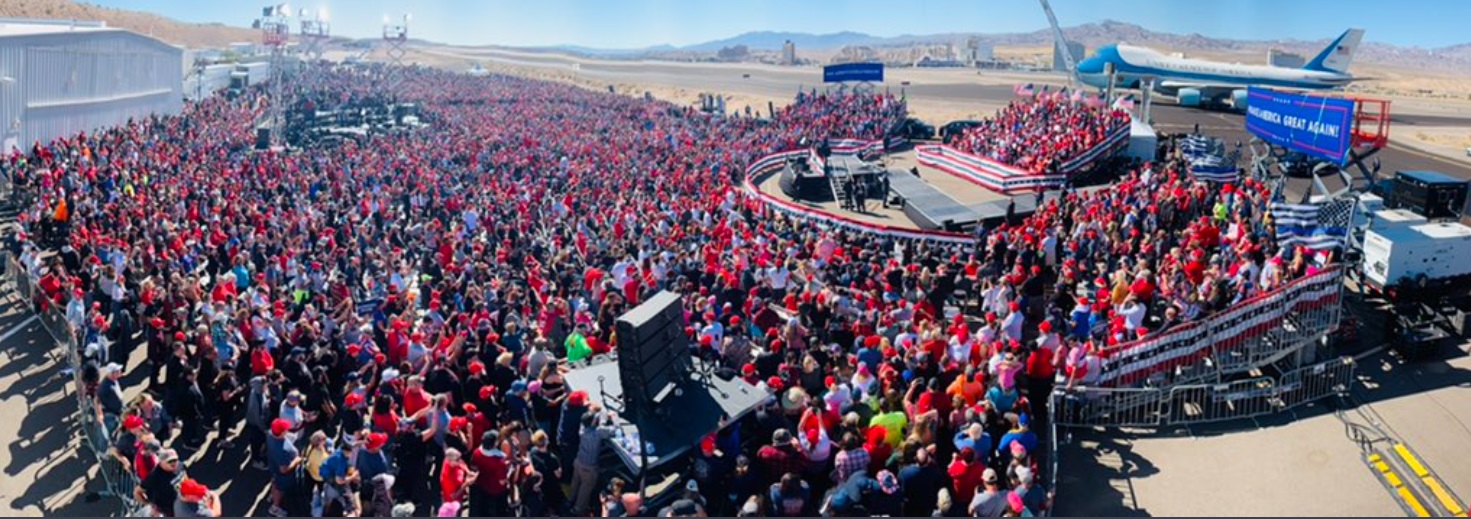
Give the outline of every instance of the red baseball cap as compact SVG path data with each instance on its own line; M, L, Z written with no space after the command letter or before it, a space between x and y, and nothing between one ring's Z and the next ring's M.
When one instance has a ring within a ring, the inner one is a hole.
M144 427L145 423L143 417L136 415L129 415L125 417L123 422L125 431Z
M271 431L273 435L278 436L283 435L291 429L291 422L283 418L277 418L271 422Z
M179 492L182 496L195 499L201 499L205 497L209 491L208 487L190 478L186 478L181 483L179 487Z
M383 433L370 433L366 441L366 448L372 450L380 449L387 444L388 436Z

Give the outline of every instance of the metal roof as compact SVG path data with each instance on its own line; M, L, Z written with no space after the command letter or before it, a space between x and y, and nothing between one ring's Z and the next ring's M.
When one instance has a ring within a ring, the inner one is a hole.
M123 30L108 27L102 22L71 20L23 19L7 18L0 18L0 37L10 37L55 34L112 32L118 32Z

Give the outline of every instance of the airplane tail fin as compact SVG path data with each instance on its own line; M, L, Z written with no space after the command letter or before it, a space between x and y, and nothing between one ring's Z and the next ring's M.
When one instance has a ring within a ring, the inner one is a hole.
M1359 45L1364 33L1363 29L1354 28L1346 31L1333 41L1303 68L1309 70L1327 72L1347 73L1355 52Z

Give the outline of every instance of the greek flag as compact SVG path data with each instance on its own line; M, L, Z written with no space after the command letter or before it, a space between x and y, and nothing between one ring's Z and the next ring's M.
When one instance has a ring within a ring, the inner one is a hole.
M1283 247L1302 245L1314 249L1329 249L1343 246L1347 232L1345 227L1320 225L1321 210L1322 206L1315 204L1299 204L1271 203L1270 212L1274 221L1278 244Z
M1222 183L1229 183L1237 181L1239 170L1234 161L1221 156L1207 155L1191 161L1189 167L1190 174L1198 180L1207 182Z

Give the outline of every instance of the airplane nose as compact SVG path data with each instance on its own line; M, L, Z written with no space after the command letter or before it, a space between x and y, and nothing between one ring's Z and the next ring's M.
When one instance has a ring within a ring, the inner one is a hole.
M1078 72L1081 74L1102 74L1104 70L1103 60L1095 57L1084 60L1078 64Z

